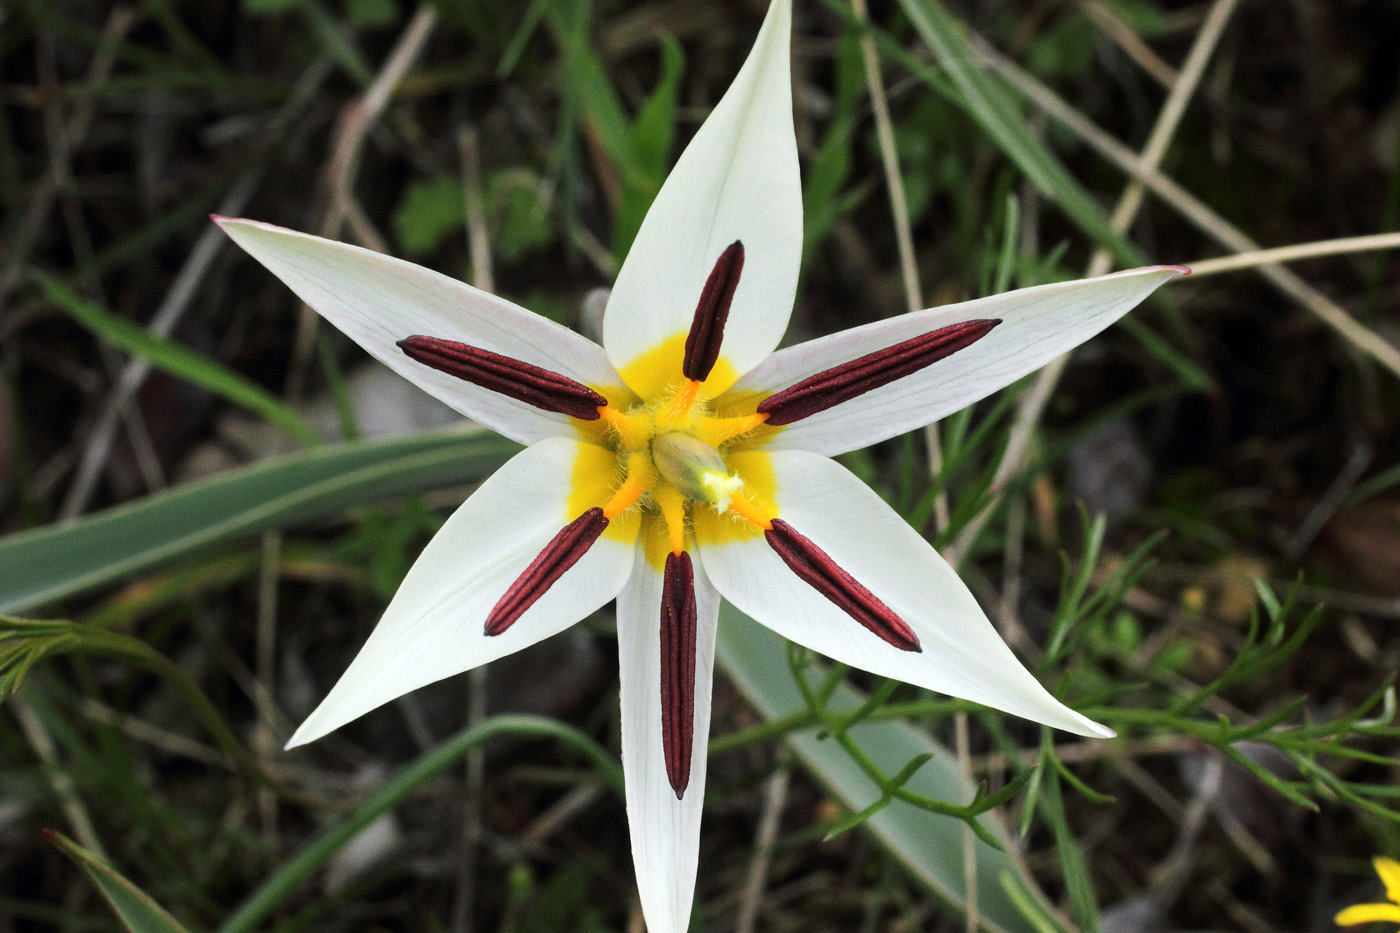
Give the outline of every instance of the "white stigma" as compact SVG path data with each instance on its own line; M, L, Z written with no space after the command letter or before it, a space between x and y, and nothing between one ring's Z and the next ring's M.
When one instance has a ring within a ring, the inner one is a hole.
M718 471L708 471L701 477L701 483L709 494L706 498L713 504L719 514L723 514L728 510L731 497L743 487L743 481L736 475L731 475Z

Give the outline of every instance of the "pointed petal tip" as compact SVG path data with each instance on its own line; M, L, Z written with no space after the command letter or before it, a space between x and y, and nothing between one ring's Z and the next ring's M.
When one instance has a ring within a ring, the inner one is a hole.
M1178 275L1185 276L1192 274L1192 270L1189 266L1178 264L1165 266L1165 268L1175 270Z
M322 729L314 731L310 727L310 719L300 724L294 731L283 746L283 751L289 751L309 744L325 735L329 730Z

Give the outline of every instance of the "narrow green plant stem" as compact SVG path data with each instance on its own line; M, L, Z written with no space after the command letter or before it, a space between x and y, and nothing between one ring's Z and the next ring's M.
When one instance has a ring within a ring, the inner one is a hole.
M504 734L552 738L582 753L594 763L602 780L621 796L623 792L623 779L620 765L610 754L585 734L567 725L541 717L525 715L504 715L495 717L458 733L418 758L334 825L307 844L298 855L267 879L219 929L217 933L249 933L259 928L262 921L282 901L370 823L405 799L423 784L441 774L469 752L493 737Z
M177 664L139 638L105 630L88 629L83 631L82 641L71 650L108 656L140 667L163 679L181 695L219 748L229 757L236 768L247 777L265 785L290 802L321 809L326 808L328 802L317 796L308 794L288 785L279 777L268 771L260 759L248 750L229 728L218 711L195 680Z
M709 755L715 756L779 738L791 733L824 726L823 720L811 710L800 710L711 740L708 747ZM983 708L969 701L955 700L918 700L887 704L861 714L860 720L877 721L896 720L929 716L943 716L958 712L972 712Z
M989 804L979 799L965 806L938 800L906 790L901 785L911 777L916 768L894 779L887 776L879 766L848 733L849 723L844 715L830 712L826 704L835 687L832 676L828 674L819 690L814 690L799 666L797 652L789 651L789 662L791 673L812 714L848 756L881 792L883 798L895 798L930 812L961 819L985 843L1000 851L1002 846L991 833L977 821L976 817L1000 800Z

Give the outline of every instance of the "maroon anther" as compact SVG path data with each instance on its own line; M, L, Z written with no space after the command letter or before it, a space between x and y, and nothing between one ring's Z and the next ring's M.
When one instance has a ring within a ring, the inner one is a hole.
M583 420L596 420L599 416L597 407L607 405L607 399L587 386L553 371L507 356L462 343L428 336L415 335L399 341L397 345L411 358L432 368L547 411L562 413Z
M941 328L879 350L816 374L765 399L758 406L756 411L768 415L767 425L776 426L790 424L914 373L978 341L1000 323L999 319L966 321Z
M744 262L744 247L740 241L735 241L721 253L703 288L685 344L682 372L686 379L702 381L708 377L719 356L724 329Z
M874 634L900 650L921 652L921 646L914 632L901 618L835 562L826 552L782 520L773 519L771 528L764 533L769 544L793 572Z
M690 777L694 730L695 698L696 628L697 616L692 565L688 553L667 554L664 571L660 612L660 640L662 731L663 750L669 781L678 799L682 799Z
M545 547L500 599L488 616L485 623L485 634L490 637L503 633L527 610L567 571L584 556L610 523L599 506L586 511L559 532Z

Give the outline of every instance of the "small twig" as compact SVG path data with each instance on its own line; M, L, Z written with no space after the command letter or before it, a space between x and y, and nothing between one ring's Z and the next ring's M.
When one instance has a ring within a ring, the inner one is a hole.
M977 930L980 924L978 904L976 840L969 824L964 823L962 830L962 865L965 885L964 908L965 929L970 933ZM955 751L960 778L975 798L976 786L972 780L968 715L964 711L954 715L955 735Z
M471 281L474 286L486 292L494 292L494 278L489 233L484 210L478 133L475 127L463 125L458 134L458 145L462 172L468 247L471 264Z
M1143 163L1133 151L1106 132L1036 79L999 53L984 40L973 36L969 43L980 58L1037 106L1122 170L1143 182L1150 191L1223 247L1240 253L1260 251L1261 246L1199 199L1153 167ZM1260 275L1285 294L1297 301L1356 348L1396 375L1400 377L1400 350L1357 322L1345 310L1282 265L1272 263L1257 267Z
M1177 71L1162 58L1111 10L1098 0L1081 0L1079 7L1089 20L1099 27L1122 51L1132 59L1154 80L1163 87L1171 91L1178 79Z
M1400 233L1393 232L1352 237L1332 239L1239 253L1229 256L1200 260L1189 263L1193 279L1216 274L1254 268L1265 265L1329 256L1400 248Z
M588 783L576 786L534 819L518 837L518 846L523 851L537 850L574 817L585 810L604 794L606 787L597 783Z
M780 767L765 783L760 819L755 839L754 852L746 877L735 933L753 933L756 927L760 906L762 902L773 845L777 835L785 805L791 772L787 767Z
M369 132L379 121L400 81L417 60L436 26L437 12L430 4L420 7L403 31L373 82L342 114L332 146L327 172L331 202L322 226L322 235L333 236L339 232L341 224L358 211L353 195L353 187L358 177L361 153ZM370 241L363 244L383 253L385 244Z
M456 933L471 933L474 927L475 875L483 829L482 799L485 785L485 754L482 748L474 748L465 758L465 789L462 832L458 841L458 857L456 861L456 891L453 903L450 929ZM483 664L468 673L468 700L467 723L469 727L476 727L486 720L487 700L486 686L489 666ZM587 785L575 790L590 792L589 802L602 791L597 785ZM567 817L561 812L558 816L561 823ZM540 820L532 829L540 832ZM574 801L580 808L587 804ZM553 809L559 809L561 802Z
M1224 759L1218 754L1204 756L1204 771L1200 776L1189 804L1179 822L1180 830L1171 850L1158 866L1151 871L1147 894L1164 909L1175 902L1182 892L1199 856L1199 840L1212 806L1220 791L1224 773Z
M1194 95L1210 59L1239 0L1216 0L1195 39L1178 79L1171 90L1139 158L1142 163L1157 170L1179 126L1187 105ZM1139 214L1147 189L1140 179L1133 178L1122 195L1111 218L1111 225L1116 232L1124 233ZM1111 269L1112 257L1108 250L1100 246L1092 258L1086 276L1091 277L1103 274Z
M331 145L330 156L325 170L329 203L317 232L322 236L335 239L348 221L359 244L380 252L387 251L387 245L364 214L353 193L365 141L387 107L396 87L421 54L437 22L436 9L430 5L422 5L400 35L398 41L373 81L364 93L343 110ZM302 396L304 379L315 344L319 318L309 307L301 305L285 393L287 399L296 400Z
M1112 743L1095 740L1055 745L1054 757L1063 764L1089 763L1105 760L1117 761L1157 755L1177 755L1201 748L1203 742L1191 735L1169 735L1143 739L1127 740L1121 739ZM1037 747L1022 749L1011 754L997 752L971 757L972 774L1001 774L1012 767L1025 768L1035 766L1043 752Z
M128 363L108 395L107 402L91 434L59 514L59 521L72 520L84 511L94 492L112 444L118 418L150 372L150 363L133 357ZM227 241L223 232L211 224L202 233L147 327L154 336L165 337L171 333L189 307L213 261ZM327 62L319 59L301 75L289 101L269 124L268 134L275 136L283 131L312 99L329 71ZM218 206L217 213L233 216L240 215L262 179L265 169L256 166L241 176Z
M275 656L277 640L277 609L283 536L278 532L269 532L263 536L258 581L257 615L255 641L255 701L256 717L252 752L256 755L265 756L276 749L276 709L271 696L275 685ZM257 794L257 802L265 841L271 852L278 849L277 799L269 787L259 786Z
M878 139L890 203L907 311L914 312L924 307L909 220L909 212L888 103L875 44L867 33L860 40L865 77ZM942 458L940 435L936 425L929 425L924 433L931 475L937 478L941 472ZM934 500L934 520L936 532L941 533L949 523L949 507L946 492L940 489ZM852 6L858 21L865 22L869 19L865 0L852 0Z
M896 238L907 311L913 313L924 307L909 220L909 214L892 122L875 43L867 33L860 38L864 72L879 144ZM948 528L950 512L946 488L942 483L943 461L940 430L936 422L925 426L923 433L928 456L930 476L940 485L933 501L934 532L941 534ZM964 901L966 928L973 931L978 927L976 838L970 823L965 822L962 829L962 845L965 895ZM957 752L959 770L966 777L970 775L967 713L958 712L953 718L958 739ZM860 22L868 21L866 0L852 0L853 11Z
M82 704L82 711L96 722L117 727L130 738L147 744L163 752L209 766L235 770L229 758L213 747L179 734L159 727L128 713L121 712L95 699L85 698Z
M119 419L151 370L151 365L143 358L131 358L108 394L106 404L89 437L58 516L60 521L71 521L85 511L105 467ZM213 261L228 240L217 227L210 225L200 236L147 327L147 331L156 337L166 337L171 333L190 305ZM219 205L219 213L236 216L241 213L261 180L262 171L254 169L243 176Z
M9 294L20 278L20 271L39 234L44 230L59 187L60 177L50 172L45 174L31 197L12 241L8 244L6 260L0 271L0 310L4 310ZM136 21L136 9L128 6L118 6L111 11L104 26L101 40L93 57L85 81L88 86L97 87L106 81L116 60L116 51L122 39ZM66 133L75 145L85 136L90 125L98 95L79 97L66 124Z
M108 858L96 832L90 816L71 776L59 760L57 747L42 722L21 693L16 693L8 699L8 703L37 756L77 841L102 859Z
M477 747L466 755L466 786L460 852L457 862L456 889L450 928L455 933L472 933L474 912L475 873L483 830L482 796L485 783L485 752ZM471 284L484 291L494 291L491 241L484 215L478 134L474 127L464 126L457 133L464 194L468 249L471 261ZM488 664L470 670L468 677L468 726L476 726L486 720ZM574 811L562 809L564 804L582 809L602 791L600 787L589 785L577 789L552 809L557 819L551 826L560 825ZM543 832L543 816L531 830Z
M1309 512L1292 536L1286 541L1282 549L1283 556L1291 563L1299 560L1322 529L1344 503L1372 460L1373 451L1369 443L1361 442L1356 444L1348 460L1322 497Z

